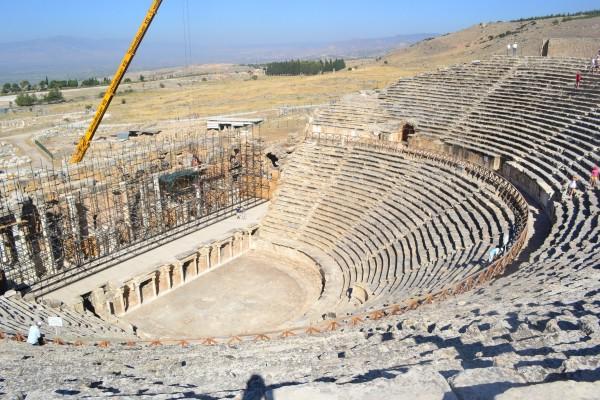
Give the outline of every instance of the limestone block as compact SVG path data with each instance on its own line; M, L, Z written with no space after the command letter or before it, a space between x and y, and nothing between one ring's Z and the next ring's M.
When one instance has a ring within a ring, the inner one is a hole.
M493 399L495 395L502 393L512 387L526 383L524 377L513 369L497 367L491 367L487 368L480 368L467 370L460 373L450 379L450 384L455 393L462 399L477 400L488 400Z

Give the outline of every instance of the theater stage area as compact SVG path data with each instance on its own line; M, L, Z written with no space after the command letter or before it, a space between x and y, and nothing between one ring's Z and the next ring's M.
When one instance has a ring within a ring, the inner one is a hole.
M155 338L199 338L249 334L282 328L288 323L298 320L316 300L320 292L318 275L311 268L279 254L274 254L264 250L253 250L209 272L126 314L123 319L137 327L139 336Z

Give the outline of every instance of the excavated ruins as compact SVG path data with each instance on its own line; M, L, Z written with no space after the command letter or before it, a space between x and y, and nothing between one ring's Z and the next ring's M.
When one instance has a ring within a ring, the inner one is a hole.
M244 399L363 398L492 399L595 397L600 379L600 256L599 225L600 188L588 182L592 167L600 162L600 76L584 72L583 87L574 88L574 75L588 64L583 59L539 57L495 57L402 79L382 91L354 94L313 113L305 138L279 168L267 168L259 142L233 131L209 133L177 142L136 149L117 157L111 154L73 169L21 172L2 184L1 266L7 295L0 297L0 392L10 397L38 398L100 396L164 398ZM30 323L59 315L65 324L60 330L44 329L47 345L36 347L21 343ZM577 193L571 198L565 187L574 176L579 177Z

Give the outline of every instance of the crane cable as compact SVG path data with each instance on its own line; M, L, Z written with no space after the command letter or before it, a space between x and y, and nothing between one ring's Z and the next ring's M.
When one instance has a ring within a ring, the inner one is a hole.
M190 18L189 4L189 0L183 0L182 7L183 28L184 48L184 69L185 73L190 74L190 69L192 54L191 41ZM188 111L188 119L191 127L192 108L191 101L191 96L186 100Z

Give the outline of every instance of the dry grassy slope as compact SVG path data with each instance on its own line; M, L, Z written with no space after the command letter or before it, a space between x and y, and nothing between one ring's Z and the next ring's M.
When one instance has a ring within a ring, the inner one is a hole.
M506 54L506 44L517 42L520 46L519 55L539 55L544 38L596 38L596 46L600 47L600 17L562 21L562 18L541 19L532 21L483 23L430 40L420 42L410 47L390 53L385 59L391 64L403 68L408 67L412 68L438 66L446 65L488 57L495 54ZM570 46L561 46L560 52L552 52L556 56L591 56L593 40L589 40L586 44L580 41Z
M413 71L399 69L392 66L372 65L361 67L355 71L344 71L336 73L313 76L275 77L261 77L257 80L244 80L228 79L220 81L198 82L188 82L179 86L168 81L164 81L165 88L158 88L156 82L144 86L132 85L133 93L119 92L109 109L110 116L106 121L112 123L137 123L141 121L156 121L187 116L193 114L204 116L262 110L287 105L320 104L348 93L366 89L382 88L401 77L413 74ZM96 104L99 100L94 92L92 96L75 98L68 102L47 107L51 113L64 113L84 110L85 104ZM127 103L122 104L123 98Z

